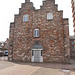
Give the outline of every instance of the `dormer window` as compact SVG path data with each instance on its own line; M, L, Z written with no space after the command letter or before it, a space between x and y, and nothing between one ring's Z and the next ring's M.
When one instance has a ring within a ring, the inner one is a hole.
M47 20L52 20L53 18L53 13L47 13Z
M34 37L39 37L39 29L34 29Z
M29 15L27 14L23 16L23 22L28 22L29 20Z

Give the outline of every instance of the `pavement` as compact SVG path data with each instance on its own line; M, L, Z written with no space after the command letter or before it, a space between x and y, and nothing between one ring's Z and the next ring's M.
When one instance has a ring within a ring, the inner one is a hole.
M32 63L18 62L8 62L7 60L3 61L5 60L0 60L0 75L75 75L75 64L66 64L52 63Z

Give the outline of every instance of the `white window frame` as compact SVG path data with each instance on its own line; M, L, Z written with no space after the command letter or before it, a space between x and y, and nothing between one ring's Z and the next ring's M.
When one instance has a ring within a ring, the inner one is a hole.
M34 32L37 31L36 32L36 36L35 33L34 34L34 37L39 37L37 34L38 34L38 30L40 29L34 29Z
M47 13L47 20L52 20L53 18L53 13L49 13L51 12Z
M23 22L28 22L29 20L29 15L27 14L26 13L23 17Z

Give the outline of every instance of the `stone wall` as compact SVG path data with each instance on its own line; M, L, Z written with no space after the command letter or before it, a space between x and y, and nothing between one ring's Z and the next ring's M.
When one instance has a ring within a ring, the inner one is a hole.
M14 23L11 23L10 26L10 31L9 38L9 42L8 55L8 60L11 61L13 60L13 46L14 34Z
M55 0L45 0L47 1L43 1L43 6L40 6L40 9L36 10L35 7L34 7L32 2L27 2L22 4L22 8L20 8L20 10L18 11L20 11L18 15L15 15L15 21L12 28L9 29L13 32L10 32L10 42L12 41L13 40L12 46L11 47L11 43L9 43L9 47L11 51L13 50L13 54L12 52L13 57L12 56L13 61L20 61L31 62L31 53L32 47L35 43L35 41L39 41L39 42L43 47L43 58L44 62L64 62L68 60L70 55L69 34L68 20L65 19L64 21L63 16L63 11L58 11L57 9L57 5L55 5ZM33 33L34 29L36 29L37 27L40 31L40 35L39 38L35 38L33 37ZM47 20L47 13L49 12L53 13L53 20ZM27 22L23 22L23 15L24 15L27 14L29 15L29 21ZM10 53L9 51L9 55L10 57ZM27 57L27 58L25 57L26 55Z

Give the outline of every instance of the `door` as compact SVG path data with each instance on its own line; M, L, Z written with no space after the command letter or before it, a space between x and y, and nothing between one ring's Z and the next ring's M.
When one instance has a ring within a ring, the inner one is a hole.
M34 62L40 62L41 56L41 50L35 50L34 53Z

